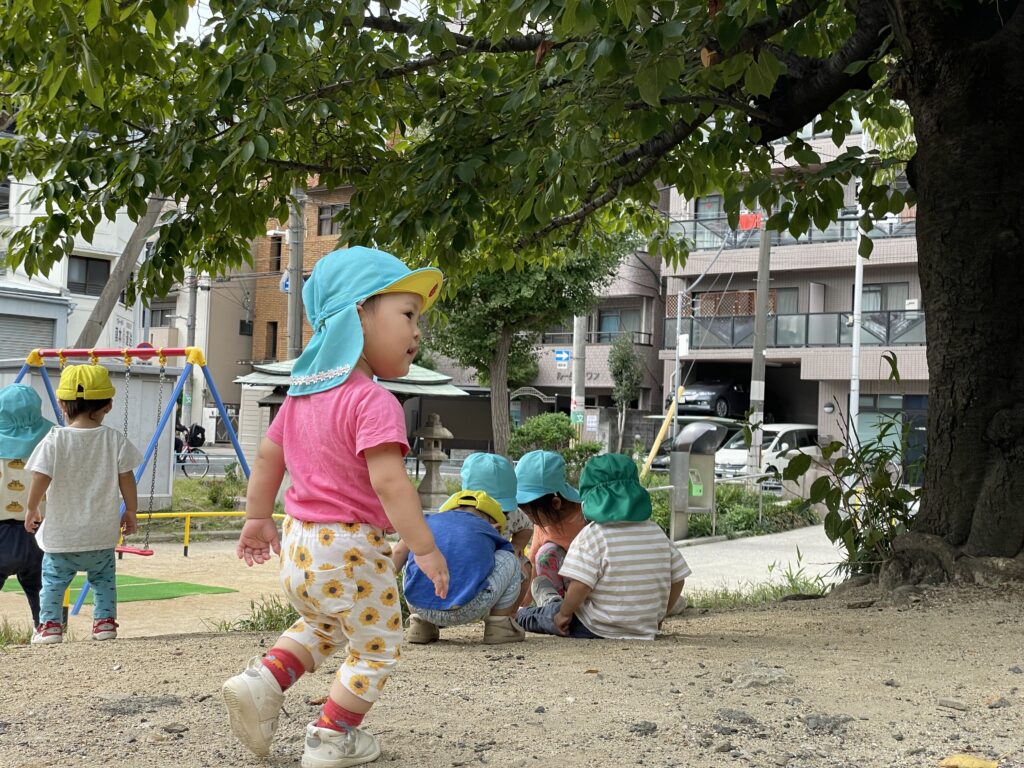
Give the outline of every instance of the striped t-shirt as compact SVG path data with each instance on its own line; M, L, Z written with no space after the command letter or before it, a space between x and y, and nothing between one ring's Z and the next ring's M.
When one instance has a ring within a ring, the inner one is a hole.
M591 593L576 612L576 616L594 634L607 639L654 639L660 621L665 617L671 584L685 579L691 572L684 559L659 526L651 520L640 522L629 522L587 525L572 542L559 572L562 577L579 581L591 588Z

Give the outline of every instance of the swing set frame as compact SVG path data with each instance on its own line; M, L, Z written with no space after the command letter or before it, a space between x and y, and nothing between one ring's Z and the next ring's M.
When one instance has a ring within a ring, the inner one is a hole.
M126 365L126 374L130 373L133 360L147 361L155 357L159 361L161 377L168 358L184 358L186 362L164 407L152 437L134 474L136 484L140 481L150 461L156 453L159 441L175 409L178 400L195 367L201 370L235 451L240 466L248 480L250 470L225 407L210 373L203 352L197 347L156 348L147 346L129 348L57 349L33 349L13 382L18 383L35 372L40 375L50 400L56 422L61 426L65 426L64 414L59 405L46 365L48 359L58 361L62 370L70 359L82 359L98 365L101 359L116 359ZM71 612L72 616L78 614L91 588L87 579ZM153 555L148 548L118 546L118 554ZM123 500L118 514L123 518L125 507ZM152 488L150 498L150 515L152 515ZM129 393L126 386L125 395L126 401Z

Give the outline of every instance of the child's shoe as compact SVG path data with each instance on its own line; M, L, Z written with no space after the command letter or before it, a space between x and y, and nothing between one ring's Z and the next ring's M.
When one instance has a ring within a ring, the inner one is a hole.
M533 579L531 583L531 594L537 607L543 607L549 603L563 599L555 586L547 576L540 575Z
M102 618L94 621L92 632L92 639L96 641L102 641L116 639L118 625L113 618Z
M279 715L284 701L284 694L270 671L262 663L260 656L251 658L247 669L223 683L222 692L229 716L231 729L237 738L252 752L261 756L269 756L271 743L277 728Z
M525 630L510 616L486 616L483 642L487 644L497 644L523 641L525 637Z
M52 644L61 643L63 638L63 627L60 621L47 621L36 628L31 639L31 644Z
M304 751L301 762L302 768L345 768L375 761L382 754L375 736L359 728L341 731L317 727L311 722L307 727Z
M425 620L417 614L411 613L409 619L408 631L406 639L408 643L415 644L428 644L437 641L440 636L439 628L435 625Z

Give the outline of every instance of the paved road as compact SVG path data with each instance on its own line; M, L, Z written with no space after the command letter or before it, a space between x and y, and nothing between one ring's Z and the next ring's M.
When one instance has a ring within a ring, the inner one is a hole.
M795 571L801 566L808 577L820 576L829 583L840 580L831 572L840 558L839 553L825 535L822 526L817 525L777 534L680 547L694 573L687 580L687 588L708 589L726 586L734 588L741 585L771 580L773 576L768 569L773 565L776 573L790 567Z

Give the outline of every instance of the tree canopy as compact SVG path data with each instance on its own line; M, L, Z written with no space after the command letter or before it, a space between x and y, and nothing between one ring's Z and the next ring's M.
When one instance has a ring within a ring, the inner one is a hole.
M180 204L161 226L159 243L136 279L142 292L159 294L190 267L220 272L248 258L248 240L264 233L267 218L284 218L291 185L355 183L353 205L343 216L341 241L390 247L413 261L433 261L458 279L479 270L553 263L596 230L640 229L650 235L653 249L671 258L681 253L655 209L659 183L676 186L685 197L725 189L727 210L785 199L773 224L801 232L827 223L842 207L844 181L863 174L862 197L876 216L903 207L903 195L872 184L874 160L853 149L823 159L792 133L814 119L839 141L852 129L855 111L886 126L906 120L893 104L888 71L894 42L881 0L762 2L647 2L572 0L431 3L412 16L395 0L380 3L274 0L210 1L211 17L197 40L180 34L189 14L187 0L146 0L128 5L111 0L12 0L0 35L0 91L6 111L17 114L17 139L0 141L0 173L37 177L46 215L12 237L9 261L42 272L72 249L71 233L89 238L100 220L124 206L136 220L155 191ZM785 159L788 172L772 177L772 162ZM771 142L789 136L785 148Z

